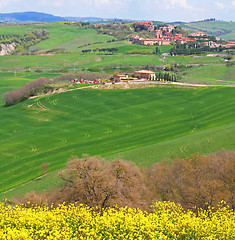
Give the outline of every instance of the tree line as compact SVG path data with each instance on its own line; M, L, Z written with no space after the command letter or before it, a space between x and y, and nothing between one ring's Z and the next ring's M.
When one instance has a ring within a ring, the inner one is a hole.
M219 47L211 48L209 47L211 46L203 46L199 44L201 43L195 42L190 42L192 43L176 44L176 46L171 49L170 50L171 57L173 55L185 55L200 54L208 52L220 52L224 50L224 48L220 46Z
M44 90L45 86L49 81L47 78L43 77L40 78L26 84L22 87L20 89L16 89L11 91L4 94L3 95L3 101L4 101L6 106L11 106L25 100L31 98L29 97L37 95L40 91Z
M54 78L53 81L54 82L67 82L75 79L79 80L83 79L84 80L90 80L103 79L107 79L111 76L110 75L104 72L103 73L91 72L93 73L85 72L80 72L73 74L74 73L63 74Z
M119 48L97 48L92 50L90 49L86 49L82 50L82 53L91 53L93 51L94 53L98 52L103 54L106 53L114 54L117 53L118 49Z
M177 76L175 74L171 74L167 72L163 72L159 71L161 72L156 73L156 77L158 81L163 80L167 81L176 82L177 80ZM165 70L168 71L170 70Z
M16 89L11 91L4 94L2 98L5 103L5 106L9 107L30 98L31 96L35 96L39 94L40 93L47 93L47 92L52 90L53 88L47 83L49 83L49 79L44 77L40 77L40 78L26 84L22 87L20 89ZM83 79L86 80L107 79L111 76L110 75L106 73L93 73L79 72L74 74L72 73L63 74L58 76L53 79L53 82L68 82L75 79L79 80ZM38 69L37 72L38 72L42 71Z
M120 40L126 39L128 35L132 34L133 32L132 28L132 24L128 23L107 23L105 24L101 24L101 25L97 27L97 33L100 34L106 34L114 37Z
M17 203L24 203L29 201L33 204L37 204L41 205L54 203L56 205L63 203L81 203L93 207L100 207L105 208L117 205L120 207L134 207L149 211L149 206L156 201L172 201L180 204L186 209L191 209L196 212L199 209L208 210L208 206L216 207L218 203L223 200L234 210L235 208L235 180L234 176L235 162L235 151L223 151L216 153L212 153L205 156L199 154L195 154L187 158L176 158L171 162L163 161L155 164L149 168L144 168L138 167L131 161L125 161L118 159L111 161L107 161L98 157L83 156L83 158L76 157L69 161L66 168L58 174L63 181L62 188L41 194L34 192L28 193L22 198L13 200Z

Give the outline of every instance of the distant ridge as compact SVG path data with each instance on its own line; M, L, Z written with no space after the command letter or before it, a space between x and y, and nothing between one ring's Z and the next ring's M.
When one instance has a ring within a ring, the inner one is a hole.
M95 17L65 17L66 20L70 21L74 21L89 22L101 22L105 20L103 18Z
M55 16L51 14L43 13L39 12L35 12L31 11L33 12L24 12L4 13L0 13L0 22L18 23L23 22L49 22L68 21L72 21L91 22L132 22L132 20L120 19L114 18L110 19L106 19L98 17L65 17Z
M51 14L42 13L38 12L16 12L14 13L0 13L0 21L3 22L51 22L64 21L65 19L65 18L57 16L55 16Z

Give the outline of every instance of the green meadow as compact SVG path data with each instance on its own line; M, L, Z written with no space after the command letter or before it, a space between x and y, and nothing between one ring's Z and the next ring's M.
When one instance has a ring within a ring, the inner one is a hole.
M197 152L204 153L214 152L223 148L228 149L235 149L234 141L235 125L235 89L228 87L213 87L201 88L162 86L157 86L153 88L125 90L80 89L69 92L60 93L28 100L7 108L3 106L4 102L0 98L0 193L13 189L14 190L0 196L12 196L32 190L40 190L57 186L60 182L56 176L57 172L65 166L67 161L74 156L80 157L85 153L104 157L108 160L118 157L134 161L138 166L148 167L164 158L172 160L177 156L184 157ZM109 72L119 71L124 74L127 69L135 69L140 67L151 66L180 65L178 74L182 77L180 81L187 82L226 85L234 84L235 66L227 66L222 56L209 57L205 55L195 56L181 56L165 57L154 54L145 55L128 53L129 51L146 49L155 51L157 46L144 46L134 45L126 40L120 41L110 36L97 34L95 29L80 28L59 23L47 24L17 25L5 27L0 27L1 34L21 34L38 29L44 29L50 32L50 38L32 47L36 47L43 50L49 50L59 48L65 48L65 54L44 55L28 55L18 56L12 55L0 56L0 97L6 92L21 87L26 83L40 77L53 78L61 74L60 70L65 68L70 72L88 71L92 69ZM118 48L117 54L111 55L93 53L87 54L82 53L82 49L109 48ZM49 163L48 170L49 174L39 179L43 174L39 166L45 162ZM161 46L160 51L169 52L171 46ZM38 73L39 68L42 72Z
M234 88L215 87L195 89L191 88L165 87L154 87L156 88L125 90L110 90L82 89L29 100L8 108L1 108L1 115L0 164L0 192L6 191L41 176L40 165L44 162L49 162L49 172L64 168L67 160L74 156L81 157L84 153L106 157L122 153L125 159L125 153L132 151L131 157L126 157L141 166L149 166L157 161L161 161L163 157L172 157L199 152L205 153L223 148L235 149L233 138L234 134L235 110L235 93ZM140 158L138 152L138 148L145 148L146 158ZM201 142L206 141L207 145L194 143L194 138ZM220 139L215 147L210 146L216 139ZM184 140L186 136L192 143ZM202 138L197 136L201 134Z
M201 21L203 22L188 23L181 25L184 28L190 31L191 29L191 32L200 31L206 32L206 33L218 36L226 40L235 40L235 24L234 22L216 21Z
M48 24L14 25L0 27L1 34L18 34L22 35L26 32L42 29L47 30L50 34L50 38L36 45L31 47L43 50L49 50L61 48L65 49L65 54L39 55L28 55L18 56L12 55L0 56L0 91L3 94L7 89L1 89L4 86L8 85L8 79L15 80L15 89L19 86L21 81L17 82L19 78L24 79L27 81L43 76L52 78L59 74L54 72L66 68L71 72L82 71L92 69L97 69L111 73L116 70L112 67L124 67L123 69L130 67L134 68L149 66L158 66L163 67L167 64L193 65L193 71L196 75L192 75L191 71L185 71L181 79L185 82L190 82L215 84L217 80L222 80L217 82L225 85L234 80L235 66L231 66L228 74L224 73L226 64L224 60L221 56L209 57L205 55L197 56L184 56L164 57L160 55L152 54L147 55L135 54L128 54L129 51L138 50L145 50L156 51L156 46L148 46L134 45L127 40L119 40L107 35L101 34L97 34L95 29L80 28L62 23L52 23ZM118 52L114 55L100 54L92 52L88 54L83 54L82 50L86 49L107 48L114 48L118 48ZM210 65L212 70L218 67L223 70L222 76L216 74L216 71L202 71L207 68L200 68L196 65ZM171 46L158 46L160 51L166 53L173 47ZM43 73L35 73L39 68ZM223 76L225 76L225 81L224 81ZM211 80L211 78L216 80Z
M203 83L218 84L234 84L235 82L235 73L234 66L230 67L231 66L221 65L205 65L203 66L199 66L191 68L187 70L184 78L185 82Z

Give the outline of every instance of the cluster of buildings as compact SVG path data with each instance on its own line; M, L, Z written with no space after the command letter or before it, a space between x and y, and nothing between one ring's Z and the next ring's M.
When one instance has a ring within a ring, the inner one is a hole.
M156 80L156 77L155 72L148 70L138 70L140 71L135 71L134 74L134 79L151 80ZM133 78L129 78L129 76L125 74L116 74L118 75L113 75L113 82L118 82L122 81L133 80Z
M209 48L213 48L221 46L226 48L230 48L231 46L235 46L235 43L231 41L229 43L229 41L225 44L218 43L213 41L211 41L207 38L205 36L209 36L199 31L198 32L190 33L187 38L181 34L183 33L177 33L174 31L176 27L175 25L169 24L163 25L158 27L158 29L155 29L153 22L134 21L135 26L145 26L145 29L150 33L156 37L152 38L144 38L137 36L139 35L133 36L131 36L130 39L134 44L147 45L171 45L173 42L177 44L183 44L187 42L196 41L201 37L205 37L206 38L203 38L204 45L211 47ZM101 23L97 24L93 24L93 26L97 27L104 24L105 23Z
M149 32L155 31L154 30L154 26L152 22L139 22L135 21L134 23L136 26L141 25L142 26L146 26L147 27Z
M149 39L151 38L142 38L138 36L131 36L131 41L136 44L147 45L169 45L173 42L177 43L182 44L189 41L194 41L190 38L185 37L181 34L183 33L177 33L173 34L172 32L175 28L175 25L170 25L160 26L159 29L154 30L154 26L152 22L135 22L135 25L139 25L142 24L148 27L148 31L155 34L155 38Z

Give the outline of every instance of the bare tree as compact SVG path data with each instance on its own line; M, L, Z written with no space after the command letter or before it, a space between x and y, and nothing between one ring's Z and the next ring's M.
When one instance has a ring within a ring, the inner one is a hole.
M25 100L32 96L36 95L39 91L43 89L44 87L49 81L47 78L43 77L40 78L32 81L24 85L24 86L19 89L14 90L10 92L5 93L3 96L3 101L5 101L6 105L6 106L10 106Z
M17 203L24 203L29 201L34 204L49 204L54 203L55 206L64 202L69 203L82 203L92 207L99 207L103 209L116 205L120 207L130 206L131 207L137 207L147 211L151 203L147 200L149 196L148 189L146 185L144 173L132 162L126 162L119 159L112 161L106 161L102 158L85 156L83 159L75 158L68 162L67 166L59 175L64 181L62 188L42 194L38 194L34 192L28 193L23 199L19 199Z
M198 154L192 156L188 158L182 159L178 158L173 161L171 165L168 165L164 162L155 164L148 173L149 183L153 183L153 189L155 189L155 193L159 194L162 200L167 200L179 203L185 208L189 208L193 209L195 206L206 210L208 206L215 206L222 200L226 201L234 210L235 206L235 152L222 151L222 152L214 154L210 154L206 156L202 156Z
M120 160L116 160L109 162L97 157L86 157L82 159L75 158L69 162L66 169L60 173L60 177L65 181L61 192L59 202L80 202L92 206L98 206L104 208L117 204L119 206L142 207L148 203L144 200L147 194L147 189L144 180L144 175L134 163Z

